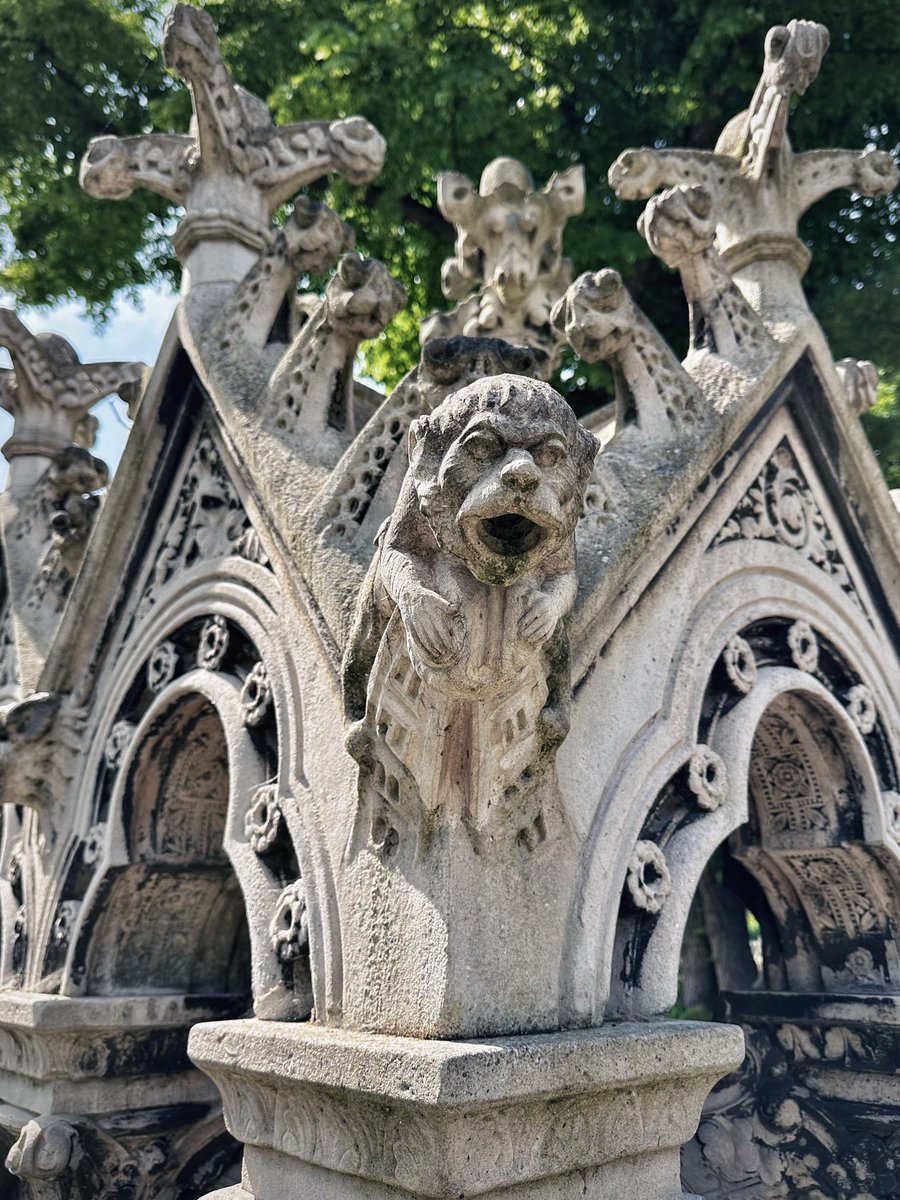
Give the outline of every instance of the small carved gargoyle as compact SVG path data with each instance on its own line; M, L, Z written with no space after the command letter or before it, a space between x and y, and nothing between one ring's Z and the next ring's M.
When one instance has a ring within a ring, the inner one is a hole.
M409 430L410 467L394 514L382 534L345 664L345 700L352 727L349 746L360 763L360 819L354 841L391 852L405 829L433 830L447 818L460 820L474 838L512 823L522 845L530 846L548 836L542 806L548 770L568 727L569 659L563 620L576 595L574 533L598 444L561 397L545 382L502 374L476 382L449 396L430 415L417 418Z

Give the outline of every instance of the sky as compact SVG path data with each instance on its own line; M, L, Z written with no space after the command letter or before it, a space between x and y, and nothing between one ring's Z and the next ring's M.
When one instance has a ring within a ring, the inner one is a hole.
M122 300L108 324L98 331L85 316L83 303L74 301L65 303L50 309L33 309L17 307L17 314L33 333L48 331L62 335L70 342L82 362L101 361L142 361L151 365L155 362L165 333L174 312L177 296L170 290L146 288L141 291L138 305ZM93 411L99 420L99 431L93 453L105 462L113 474L121 457L131 424L127 417L125 404L115 396L99 402ZM0 410L0 445L11 435L13 422L11 416ZM5 486L8 469L6 462L0 457L0 489ZM0 366L10 366L9 355L0 348ZM10 298L0 293L0 306L14 307Z

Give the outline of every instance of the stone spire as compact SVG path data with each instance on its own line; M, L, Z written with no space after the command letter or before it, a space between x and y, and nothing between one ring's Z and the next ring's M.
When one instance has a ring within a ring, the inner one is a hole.
M82 364L71 345L61 336L51 333L32 334L11 309L0 309L0 343L10 354L13 366L0 372L0 406L12 415L15 421L13 434L1 449L10 464L9 490L16 495L28 490L59 453L74 444L88 449L94 444L97 422L89 411L100 399L118 392L128 401L142 386L146 368L144 363L113 362Z
M212 20L206 12L189 4L176 4L165 20L163 43L165 64L183 78L191 89L194 114L189 134L152 134L123 138L110 136L93 139L81 165L81 184L92 197L121 200L143 186L185 207L186 213L173 238L175 249L186 270L185 291L192 282L236 282L244 276L271 240L270 220L274 212L304 186L334 171L354 183L365 183L379 175L387 146L378 131L361 117L275 126L264 102L234 83L224 64Z
M566 220L584 209L584 174L581 165L553 175L543 189L536 190L531 174L521 162L511 158L496 158L484 168L477 192L468 177L454 172L441 173L438 180L438 204L442 215L457 228L455 255L443 262L442 289L447 298L462 301L449 314L433 313L422 325L420 342L436 337L494 337L529 348L536 354L543 378L551 375L561 339L550 324L550 311L571 281L571 263L562 256L562 235Z
M716 242L725 264L753 306L775 325L785 320L792 325L807 312L800 281L811 254L798 236L798 220L813 203L839 187L871 196L888 193L897 185L898 171L890 155L883 151L823 150L794 154L786 131L791 96L802 95L816 78L829 42L828 29L814 22L793 20L788 25L772 27L766 36L764 69L749 108L728 122L713 151L644 148L624 151L609 169L609 183L622 199L647 198L659 189L681 185L701 185L709 191L716 220Z

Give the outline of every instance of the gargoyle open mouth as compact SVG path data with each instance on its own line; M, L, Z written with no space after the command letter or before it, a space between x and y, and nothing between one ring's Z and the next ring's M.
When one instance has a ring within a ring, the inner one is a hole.
M524 554L534 549L541 541L546 530L534 521L519 513L506 513L479 521L477 527L479 539L487 549L495 553L510 556Z

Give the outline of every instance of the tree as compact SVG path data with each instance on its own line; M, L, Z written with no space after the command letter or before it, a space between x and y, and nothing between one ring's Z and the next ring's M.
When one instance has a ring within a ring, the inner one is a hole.
M566 247L576 271L617 266L635 295L677 349L685 347L687 314L677 278L654 259L634 227L641 206L617 201L606 184L606 168L623 148L648 144L711 147L725 122L748 104L760 71L765 28L791 15L772 0L737 5L730 0L642 0L482 0L478 3L414 0L208 0L234 78L266 99L279 122L363 114L381 129L390 147L384 170L377 182L363 189L338 181L320 192L354 225L361 251L382 259L410 291L409 307L367 351L367 371L389 386L416 359L418 322L431 308L446 306L440 292L440 264L452 247L452 231L436 210L435 175L448 168L477 178L488 159L504 153L526 161L539 182L576 161L584 163L588 182L587 211L567 226ZM26 303L43 304L63 296L81 296L101 320L119 292L177 272L164 232L169 212L165 203L141 191L125 204L95 203L77 189L77 162L91 135L185 128L190 110L187 91L163 72L158 53L161 0L0 0L0 49L5 65L0 114L0 193L11 238L5 247L2 286ZM894 198L860 199L835 193L807 214L801 232L815 252L805 283L810 302L832 340L836 356L871 357L895 375L900 371L900 344L895 336L900 264L895 244L899 202ZM795 150L836 145L895 148L900 138L900 11L892 0L820 0L815 17L831 28L831 46L818 81L795 105L790 127ZM590 373L579 367L566 386L576 389ZM897 416L874 419L892 431Z

